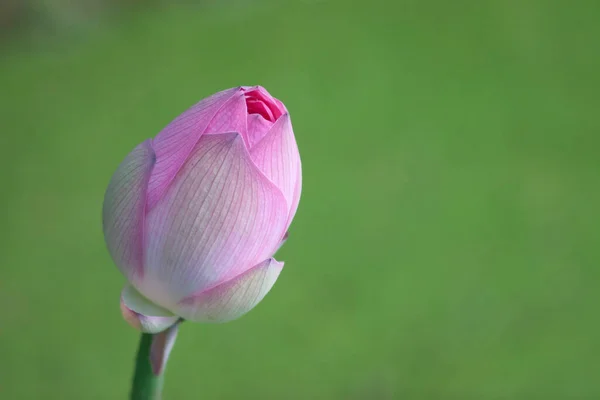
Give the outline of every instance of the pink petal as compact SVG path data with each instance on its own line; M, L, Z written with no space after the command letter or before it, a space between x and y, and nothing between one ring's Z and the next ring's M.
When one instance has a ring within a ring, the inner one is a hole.
M241 92L242 88L233 88L215 94L201 101L184 112L165 127L154 139L153 146L156 153L157 161L150 180L148 194L148 210L152 209L158 201L188 157L197 142L219 111L232 97Z
M240 133L247 145L248 144L247 135L247 111L246 102L243 91L238 90L221 108L212 119L204 133L207 134L216 133L235 132Z
M123 290L121 296L121 309L123 317L130 325L139 330L146 333L155 333L163 331L177 322L180 318L169 311L151 302L140 294L134 287L128 284Z
M289 215L287 224L285 229L289 228L289 227L297 211L298 206L301 195L302 185L302 175L301 164L298 169L295 187L291 205L291 209Z
M147 216L147 249L145 266L147 273L140 291L159 304L174 304L190 294L218 284L237 275L273 254L283 235L288 213L285 199L281 193L254 165L239 134L228 133L217 135L206 135L201 138L190 157L163 198Z
M154 375L158 376L163 372L173 347L178 333L179 323L175 323L163 332L153 335L150 350L150 362L152 369Z
M146 198L146 190L148 182L155 160L155 156L149 140L139 145L126 157L112 177L105 194L103 208L103 228L106 245L113 260L122 273L130 280L140 278L143 274L143 261L144 257L143 242L143 232Z
M245 314L257 305L271 289L278 277L283 267L283 263L270 258L230 280L210 289L199 292L182 300L177 311L187 319L197 322L227 322L238 318Z
M248 134L248 140L249 148L252 149L268 132L273 125L273 123L267 120L258 114L251 114L247 116Z
M246 103L247 105L247 110L249 114L257 114L262 116L266 119L270 121L275 121L276 119L273 113L269 108L266 103L260 100L256 99L248 99Z
M289 114L284 114L275 123L271 129L267 134L251 151L251 155L252 159L259 169L281 190L285 197L288 205L288 210L292 209L301 164L299 153L293 132Z

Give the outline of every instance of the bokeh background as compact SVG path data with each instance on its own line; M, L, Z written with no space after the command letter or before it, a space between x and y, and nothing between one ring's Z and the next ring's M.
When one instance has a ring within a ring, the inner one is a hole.
M0 181L0 399L126 399L139 335L120 318L119 295L124 282L105 250L100 218L104 190L116 166L137 143L152 136L183 110L213 92L239 85L261 84L288 105L303 159L304 191L289 240L277 256L287 264L274 289L257 308L237 322L221 325L184 324L168 365L164 399L600 399L600 233L600 97L600 3L591 1L516 0L460 1L281 1L128 2L4 1L0 4Z

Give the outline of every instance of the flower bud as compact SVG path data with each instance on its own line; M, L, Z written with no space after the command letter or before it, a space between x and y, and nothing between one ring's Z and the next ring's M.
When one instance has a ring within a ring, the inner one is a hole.
M271 289L283 267L273 256L282 243L298 206L301 190L301 163L289 115L284 105L261 86L229 89L202 100L175 119L154 138L141 143L128 155L115 172L106 191L103 210L103 224L105 240L111 257L129 282L121 296L121 308L125 319L133 326L145 332L155 333L165 330L181 318L199 322L225 322L239 317L254 307Z

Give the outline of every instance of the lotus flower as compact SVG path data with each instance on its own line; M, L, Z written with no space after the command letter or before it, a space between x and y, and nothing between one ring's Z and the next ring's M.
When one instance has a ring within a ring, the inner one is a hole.
M154 333L163 331L182 319L199 322L224 322L238 318L256 306L273 286L284 265L272 257L282 244L297 209L301 191L301 163L289 115L284 105L259 86L234 88L217 93L201 101L176 118L153 139L148 139L136 147L124 160L113 175L105 195L103 211L104 236L111 257L128 282L121 295L121 307L124 319L143 332Z

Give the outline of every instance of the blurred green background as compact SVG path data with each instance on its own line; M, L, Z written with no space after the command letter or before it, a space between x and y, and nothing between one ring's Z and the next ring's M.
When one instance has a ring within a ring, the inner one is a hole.
M511 0L485 1L245 1L169 5L137 1L114 9L114 4L85 13L64 3L41 2L5 20L0 51L0 147L2 194L0 201L0 399L126 399L139 335L120 318L119 295L124 281L110 259L103 242L100 216L104 190L116 166L136 144L154 135L174 117L201 98L232 86L261 84L289 106L303 161L305 189L289 240L277 256L287 264L274 289L256 309L238 321L222 325L183 324L168 366L164 399L600 399L600 233L600 99L600 3L591 1Z

